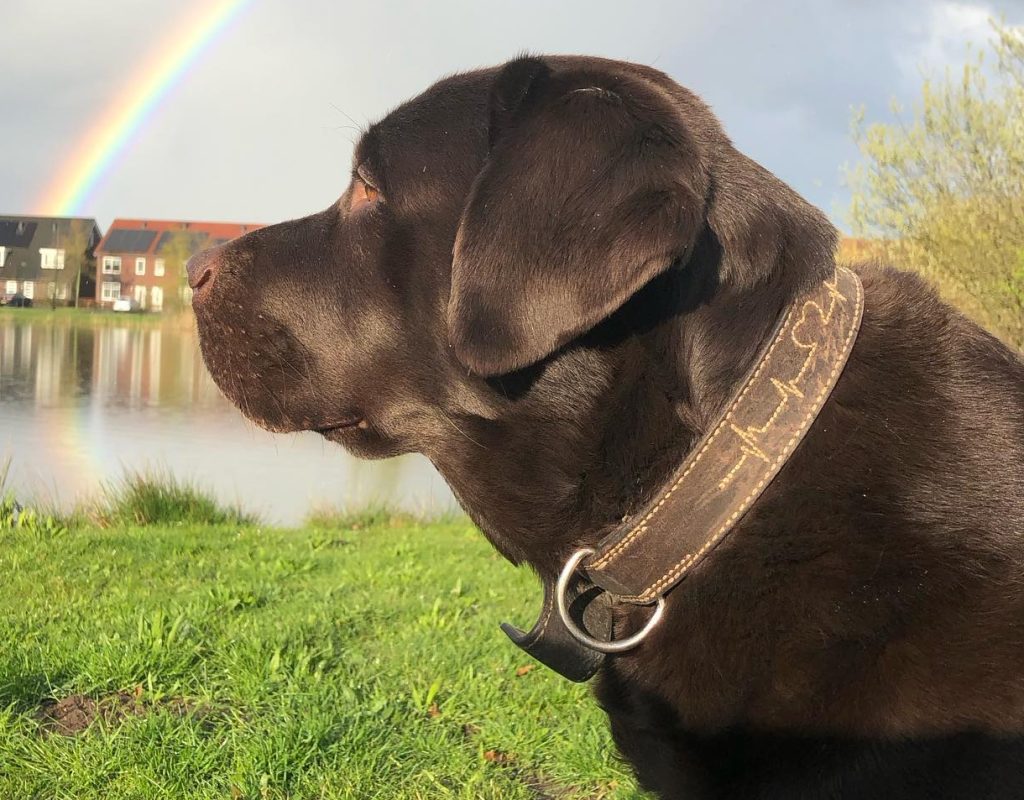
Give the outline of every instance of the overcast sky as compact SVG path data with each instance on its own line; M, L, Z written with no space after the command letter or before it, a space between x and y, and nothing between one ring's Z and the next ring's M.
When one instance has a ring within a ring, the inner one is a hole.
M841 168L857 156L848 131L852 107L865 105L870 119L886 118L890 98L912 103L924 75L964 61L966 41L981 42L988 34L987 17L1001 13L1014 23L1024 18L1024 0L1002 0L998 3L913 0L723 0L539 2L347 2L343 0L254 0L168 97L128 147L85 212L106 225L116 216L272 222L309 213L329 205L344 189L356 124L365 125L447 73L500 62L523 51L595 54L653 64L698 93L715 109L736 144L842 223L846 201ZM2 0L0 19L0 213L37 213L40 196L74 145L184 14L195 13L197 0L178 3L135 0Z

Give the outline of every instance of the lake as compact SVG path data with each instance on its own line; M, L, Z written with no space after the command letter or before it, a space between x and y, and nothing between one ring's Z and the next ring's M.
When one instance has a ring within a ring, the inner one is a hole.
M429 515L455 508L451 493L426 459L416 455L375 462L360 461L312 433L280 435L267 433L244 419L220 394L204 366L191 320L171 317L165 321L104 319L92 324L87 317L60 311L53 320L33 309L20 320L18 310L0 311L0 467L9 460L8 486L21 500L55 502L65 507L97 495L102 485L130 470L166 471L213 491L220 500L260 514L269 523L296 525L316 506L352 510L379 503Z

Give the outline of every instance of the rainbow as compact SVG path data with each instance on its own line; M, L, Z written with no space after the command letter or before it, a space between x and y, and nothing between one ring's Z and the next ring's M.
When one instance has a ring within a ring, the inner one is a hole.
M150 63L144 66L120 92L103 112L84 139L64 163L38 204L43 213L56 216L75 216L83 212L104 177L112 170L118 159L172 90L181 83L189 70L226 28L252 0L215 0L201 3L163 43Z

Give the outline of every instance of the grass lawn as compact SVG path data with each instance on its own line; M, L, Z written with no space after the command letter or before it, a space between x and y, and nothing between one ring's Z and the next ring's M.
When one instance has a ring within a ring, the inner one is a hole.
M16 308L0 307L0 322L11 322L25 324L45 324L102 327L145 326L160 326L173 325L187 328L194 324L191 312L139 313L117 313L105 309L60 307L52 310L44 301L30 308Z
M503 619L529 624L540 598L534 577L502 561L467 522L393 524L382 519L358 530L316 524L301 530L266 529L243 520L218 523L71 525L0 526L0 798L445 798L641 798L626 770L614 757L604 717L585 689L531 664L496 628Z

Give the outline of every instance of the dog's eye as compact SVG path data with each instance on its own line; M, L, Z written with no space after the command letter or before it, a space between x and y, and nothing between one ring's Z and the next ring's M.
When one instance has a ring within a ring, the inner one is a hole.
M379 191L374 187L366 183L360 178L356 178L353 183L350 199L350 211L354 211L378 202L379 198Z
M366 174L361 166L353 177L352 187L350 197L349 210L353 211L382 201L379 189Z

